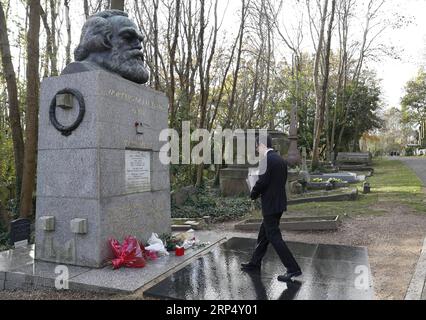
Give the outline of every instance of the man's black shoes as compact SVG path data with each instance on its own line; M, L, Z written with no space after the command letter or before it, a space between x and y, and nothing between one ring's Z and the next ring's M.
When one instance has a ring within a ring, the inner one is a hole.
M257 265L250 263L244 263L242 264L241 265L241 270L248 272L260 272L261 268L259 265Z
M293 278L300 277L302 275L302 271L299 271L295 272L288 272L284 275L280 276L278 276L278 281L283 282L291 282Z

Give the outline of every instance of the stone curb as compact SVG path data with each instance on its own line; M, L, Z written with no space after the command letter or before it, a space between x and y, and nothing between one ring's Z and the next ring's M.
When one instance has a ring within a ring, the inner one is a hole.
M405 297L405 300L421 300L423 291L425 287L426 277L426 238L425 238L423 246L416 268Z

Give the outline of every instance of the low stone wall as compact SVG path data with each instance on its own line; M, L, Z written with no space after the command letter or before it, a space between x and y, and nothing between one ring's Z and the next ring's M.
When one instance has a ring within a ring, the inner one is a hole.
M289 199L288 201L288 205L292 205L308 203L317 202L328 202L349 201L356 201L358 198L358 189L353 189L346 193L331 195L318 196L294 199Z
M337 157L336 162L338 165L366 165L371 166L372 162L372 154L370 153L339 153Z

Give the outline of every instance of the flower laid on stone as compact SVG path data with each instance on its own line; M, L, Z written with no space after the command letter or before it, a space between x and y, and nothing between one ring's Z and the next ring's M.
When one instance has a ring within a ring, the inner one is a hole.
M135 268L144 268L146 264L146 261L144 257L143 251L137 239L133 237L127 236L124 241L122 245L115 239L111 239L109 242L115 257L111 262L114 269L118 269L122 267Z

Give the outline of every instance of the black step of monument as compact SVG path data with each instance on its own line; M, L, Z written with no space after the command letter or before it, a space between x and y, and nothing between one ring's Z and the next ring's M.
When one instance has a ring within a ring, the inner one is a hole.
M248 261L256 243L254 239L233 238L156 285L145 292L145 296L162 299L191 300L368 300L373 299L373 292L368 259L367 249L342 246L332 246L289 242L288 245L305 274L296 281L288 284L277 281L277 276L285 272L284 267L271 247L264 259L260 274L244 272L240 270L240 264Z

